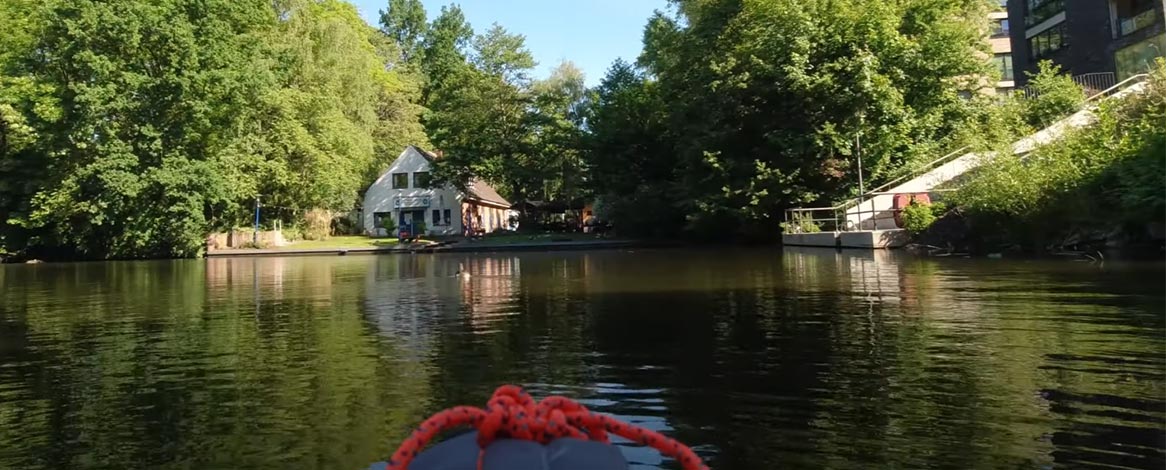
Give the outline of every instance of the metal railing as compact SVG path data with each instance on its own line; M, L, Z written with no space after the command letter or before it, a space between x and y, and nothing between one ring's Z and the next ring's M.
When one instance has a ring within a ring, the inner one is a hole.
M812 226L818 231L850 231L856 228L847 223L850 215L857 215L860 227L863 222L862 215L867 213L876 214L888 210L875 210L873 203L870 211L863 210L860 206L875 197L885 195L929 193L933 194L952 191L932 188L927 191L907 192L886 192L885 190L904 181L918 177L955 158L966 154L972 147L965 146L920 166L858 197L850 198L835 206L826 207L793 208L784 210L784 220L787 233L806 233L811 230L804 230ZM1091 95L1085 100L1087 104L1107 99L1148 78L1149 74L1137 74ZM858 211L848 214L853 207L859 207ZM1086 74L1090 75L1108 75L1106 74ZM891 209L892 215L896 209Z
M828 207L795 208L785 210L786 233L839 232L861 230L861 226L868 221L874 221L871 228L877 228L877 220L883 220L894 217L896 213L901 212L903 208L877 209L872 205L869 211L862 208L852 213L851 209L870 200L859 202L860 198L852 198L839 205ZM951 189L933 189L926 191L896 192L871 192L866 195L872 198L878 196L908 194L914 195L926 193L933 202L941 200L942 193L955 191ZM852 217L856 217L859 222L857 226L849 222ZM889 217L877 217L877 214L889 213ZM871 214L871 218L864 220L863 214Z
M952 160L956 157L966 154L972 148L969 146L963 146L943 156L912 169L902 175L867 192L864 196L878 195L887 189L901 182L921 176L927 172ZM850 201L861 200L862 196L853 199ZM847 209L854 206L844 207ZM848 203L843 203L844 206Z
M1071 79L1083 90L1087 97L1091 98L1098 95L1101 91L1110 89L1117 84L1115 74L1111 72L1101 72L1099 73L1091 73L1074 76ZM1040 94L1029 85L1020 89L1024 97L1028 99L1037 97Z
M1087 103L1108 98L1122 91L1131 86L1142 82L1148 78L1150 74L1144 73L1134 75L1088 97L1085 101Z

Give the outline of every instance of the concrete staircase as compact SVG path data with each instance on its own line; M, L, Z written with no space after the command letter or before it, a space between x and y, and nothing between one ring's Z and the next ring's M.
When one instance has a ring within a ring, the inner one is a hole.
M976 154L963 148L929 163L911 174L888 183L868 193L845 208L845 217L841 231L869 230L892 230L898 228L894 220L894 199L896 194L913 193L930 193L941 185L983 164L990 164L996 154L992 153ZM1140 92L1145 89L1144 74L1126 80L1090 98L1086 107L1046 128L1012 144L1011 151L1016 155L1024 156L1036 148L1060 138L1068 131L1088 126L1096 121L1095 111L1098 103Z

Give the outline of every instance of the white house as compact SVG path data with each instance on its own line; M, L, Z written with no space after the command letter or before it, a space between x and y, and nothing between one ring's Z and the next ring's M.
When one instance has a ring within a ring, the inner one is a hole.
M428 188L431 166L438 156L414 146L408 146L393 163L370 187L365 194L362 213L364 232L374 236L394 236L385 230L383 221L385 217L392 217L397 227L419 221L424 222L427 235L467 235L488 233L508 226L511 204L503 198L489 185L476 179L470 182L465 193L451 186Z

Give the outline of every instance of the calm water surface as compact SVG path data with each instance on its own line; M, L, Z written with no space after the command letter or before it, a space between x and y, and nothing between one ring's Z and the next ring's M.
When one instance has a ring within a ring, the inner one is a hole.
M1163 468L1166 463L1166 280L1162 263L1097 267L1083 263L912 259L880 253L817 251L665 251L574 253L237 259L0 266L0 469L361 469L387 456L412 427L429 414L455 404L483 404L495 385L523 383L537 395L557 392L691 444L716 470L858 468ZM678 468L651 451L622 447L635 469ZM475 273L469 280L452 276L459 268Z

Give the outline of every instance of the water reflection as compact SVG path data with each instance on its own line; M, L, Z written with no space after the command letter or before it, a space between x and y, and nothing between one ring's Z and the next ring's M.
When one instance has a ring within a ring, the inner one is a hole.
M1030 468L1098 466L1162 468L1166 372L1161 265L1093 266L1065 263L914 259L891 252L809 250L657 250L584 253L231 259L165 262L5 266L0 276L0 468L361 468L383 456L424 415L454 404L482 403L498 383L523 383L538 395L557 393L690 443L718 469L793 468ZM676 468L654 452L620 443L634 469Z

